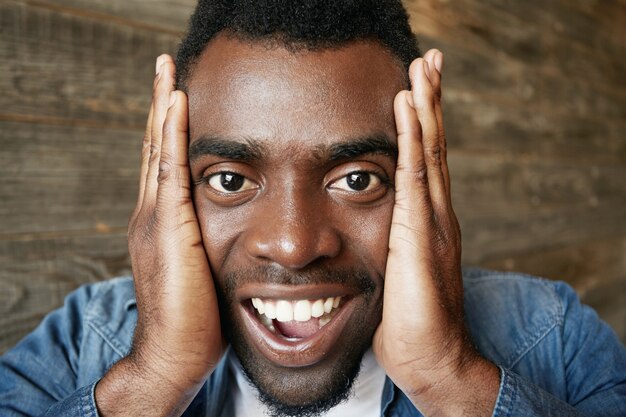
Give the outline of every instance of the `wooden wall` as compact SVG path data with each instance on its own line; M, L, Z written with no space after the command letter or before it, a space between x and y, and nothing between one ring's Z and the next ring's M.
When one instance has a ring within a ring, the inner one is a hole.
M626 4L623 0L525 0L421 0L406 2L423 48L438 47L446 53L445 91L447 124L455 204L464 231L464 258L467 263L528 272L572 283L582 296L626 340L626 141L623 133L626 122L625 50ZM3 0L0 4L0 250L0 352L5 350L30 330L76 286L130 271L125 239L127 219L135 202L140 144L149 103L155 58L162 52L174 53L194 0Z

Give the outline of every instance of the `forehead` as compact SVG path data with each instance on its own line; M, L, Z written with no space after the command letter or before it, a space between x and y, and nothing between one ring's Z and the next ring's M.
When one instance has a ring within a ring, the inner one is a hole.
M396 93L405 87L406 79L402 67L385 48L374 42L355 42L339 48L316 51L290 51L282 47L269 47L261 43L240 40L220 35L210 42L195 66L188 84L190 119L190 138L192 142L200 136L220 137L268 142L269 147L329 145L344 138L375 134L385 135L395 142L395 128L393 114L393 100Z

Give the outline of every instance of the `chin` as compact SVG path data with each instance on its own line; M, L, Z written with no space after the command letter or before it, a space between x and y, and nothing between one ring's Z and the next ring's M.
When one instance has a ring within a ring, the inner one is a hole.
M268 408L273 416L317 416L327 411L349 397L352 385L359 372L363 356L370 344L368 344L358 350L354 349L350 352L346 352L335 361L331 361L327 364L321 364L300 368L287 368L277 369L255 356L247 348L237 349L233 343L233 348L238 356L245 374L250 382L258 388L261 400Z

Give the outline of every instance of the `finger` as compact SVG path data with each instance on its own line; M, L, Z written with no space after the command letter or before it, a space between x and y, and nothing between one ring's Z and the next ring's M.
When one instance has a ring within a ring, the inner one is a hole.
M424 61L429 62L430 72L427 73L427 76L430 80L430 76L433 70L434 70L434 66L431 66L431 61L432 63L433 58L437 51L436 49L430 49L425 53L423 57Z
M158 193L158 206L171 214L193 216L193 209L191 203L190 176L188 162L188 116L187 95L180 91L172 91L170 95L169 106L163 128L163 134L157 180L159 184ZM180 209L184 207L192 209L188 214ZM182 220L178 216L177 221Z
M431 200L434 208L437 213L441 213L447 211L448 199L443 174L441 167L441 150L437 120L435 115L434 92L430 81L427 75L430 71L428 63L423 58L418 58L410 65L409 74L412 85L412 97L419 122L422 128L422 143Z
M144 199L146 179L148 169L148 165L150 150L150 144L151 140L150 135L154 111L154 105L151 104L145 133L142 145L141 156L141 161L139 181L139 186L138 197L135 209L131 218L135 218L141 209L143 200Z
M443 54L439 51L433 49L427 60L429 64L430 72L429 78L434 92L434 98L435 116L436 116L441 158L441 168L444 179L444 183L448 196L450 199L450 183L448 166L447 161L447 145L443 121L442 102L442 94L441 73L443 65Z
M430 218L432 211L429 190L427 172L422 143L422 133L415 109L411 105L412 97L410 91L401 91L396 96L394 102L394 111L397 131L398 157L396 172L396 207L401 210L394 211L394 221L409 225L417 218ZM420 210L416 214L415 210Z
M154 205L158 186L157 180L159 169L159 165L163 132L163 127L169 106L170 94L174 89L174 78L175 68L174 63L171 57L167 55L163 55L159 57L161 61L159 70L158 81L155 87L153 95L153 101L154 111L151 126L148 165L144 195L142 205Z
M394 102L394 111L397 131L398 157L396 172L396 198L389 241L389 254L385 275L383 322L386 317L400 317L407 308L412 308L410 304L420 299L420 307L424 312L435 311L431 304L436 303L434 280L424 279L431 275L429 255L431 253L433 206L430 198L429 182L422 140L422 128L415 109L412 105L412 92L402 91L396 95ZM423 326L426 321L426 315L422 315L415 320L425 321L418 326Z

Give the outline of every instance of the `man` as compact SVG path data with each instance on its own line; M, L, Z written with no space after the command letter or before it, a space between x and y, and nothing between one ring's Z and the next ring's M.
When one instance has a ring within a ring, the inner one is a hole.
M441 105L442 52L430 50L421 59L400 2L371 2L200 2L178 54L178 69L167 55L157 59L154 94L144 141L139 197L128 228L134 283L128 277L84 287L68 297L64 308L51 314L38 329L2 358L0 369L0 409L3 415L141 416L166 415L292 415L487 416L617 416L626 413L626 353L610 329L564 285L526 277L475 270L460 271L460 230L452 208Z

